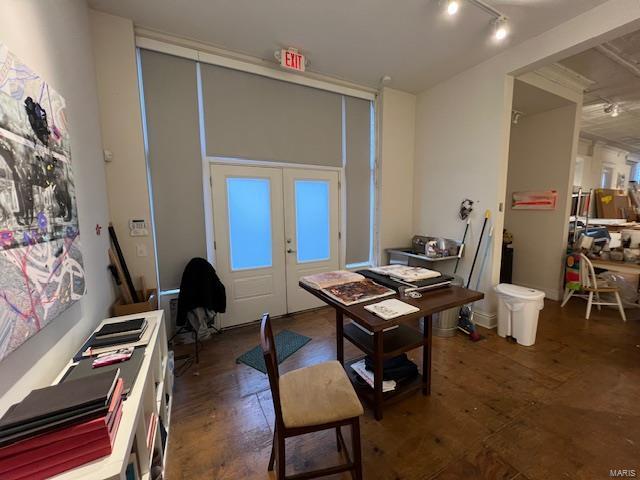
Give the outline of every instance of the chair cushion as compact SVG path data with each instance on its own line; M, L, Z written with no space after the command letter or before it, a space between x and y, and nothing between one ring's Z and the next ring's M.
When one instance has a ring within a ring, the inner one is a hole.
M289 372L282 375L279 380L279 386L283 419L285 427L290 428L318 425L347 419L363 415L363 408L343 367L338 361L329 361Z

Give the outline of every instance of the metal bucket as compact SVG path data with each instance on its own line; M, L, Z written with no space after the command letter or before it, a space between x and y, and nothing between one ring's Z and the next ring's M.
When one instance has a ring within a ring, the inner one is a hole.
M435 336L444 337L451 337L456 334L460 307L457 307L434 314L432 331ZM452 282L452 285L463 286L463 279L457 275Z

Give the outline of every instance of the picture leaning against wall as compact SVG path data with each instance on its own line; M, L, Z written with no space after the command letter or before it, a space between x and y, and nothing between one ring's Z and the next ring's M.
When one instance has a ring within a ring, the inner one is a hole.
M71 161L69 133L65 111L65 100L38 75L25 65L0 42L0 361L82 297L86 291L83 263L79 242L79 229Z

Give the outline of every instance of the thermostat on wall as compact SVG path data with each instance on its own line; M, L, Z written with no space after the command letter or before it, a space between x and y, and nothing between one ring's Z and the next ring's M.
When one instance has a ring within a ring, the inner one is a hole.
M134 219L129 221L130 235L135 237L140 236L148 236L149 234L147 227L146 221L142 219Z

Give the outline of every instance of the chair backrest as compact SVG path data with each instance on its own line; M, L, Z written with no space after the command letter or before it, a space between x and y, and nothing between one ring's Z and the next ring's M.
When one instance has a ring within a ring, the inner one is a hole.
M588 288L594 288L597 286L596 279L595 271L593 266L589 258L585 254L580 254L580 281L582 286Z
M276 428L283 428L282 412L279 391L279 375L276 349L273 334L270 317L268 313L264 313L262 317L261 326L261 344L272 396L276 421Z

